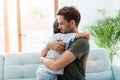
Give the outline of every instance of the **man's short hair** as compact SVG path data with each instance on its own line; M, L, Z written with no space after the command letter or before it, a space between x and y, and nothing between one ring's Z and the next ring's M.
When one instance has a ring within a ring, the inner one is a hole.
M67 20L69 23L71 20L75 20L77 28L81 19L81 17L80 13L75 7L71 6L72 7L66 6L62 8L57 12L57 15L62 15L66 21Z

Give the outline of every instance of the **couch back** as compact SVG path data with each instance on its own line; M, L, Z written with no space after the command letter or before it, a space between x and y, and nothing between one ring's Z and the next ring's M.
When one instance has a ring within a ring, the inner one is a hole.
M96 49L91 49L89 54L87 63L86 68L86 80L114 80L114 77L112 72L111 63L108 56L108 50L104 48L98 48Z
M0 54L0 80L3 80L4 68L4 55Z
M1 55L3 56L0 55L0 80L36 80L36 71L39 65L39 53L35 53L35 52L33 53L11 53L4 55L6 56ZM114 80L113 74L111 68L111 64L108 57L108 53L107 49L101 48L97 48L99 49L91 49L89 54L87 63L86 68L86 80ZM3 68L4 66L4 70Z
M4 71L4 80L36 80L35 75L36 77L36 69L38 68L39 64L39 53L13 53L5 55Z

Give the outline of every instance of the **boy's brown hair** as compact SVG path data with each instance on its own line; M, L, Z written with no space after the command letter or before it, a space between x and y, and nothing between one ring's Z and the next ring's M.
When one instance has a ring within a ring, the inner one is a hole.
M61 33L60 29L59 28L58 29L59 25L57 21L57 19L55 19L53 26L53 32L54 34L59 33Z

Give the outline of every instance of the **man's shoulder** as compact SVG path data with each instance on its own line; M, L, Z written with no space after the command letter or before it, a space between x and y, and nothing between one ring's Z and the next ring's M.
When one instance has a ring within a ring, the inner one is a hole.
M87 38L78 38L80 39L75 39L71 44L70 42L70 47L79 46L86 45L90 44L89 43Z
M84 48L89 47L89 40L86 38L80 38L75 40L73 40L75 41L71 43L69 47L70 48L77 49L81 49ZM80 48L78 48L78 47L79 47Z
M89 50L89 46L88 39L84 38L81 38L76 40L69 46L68 50L74 54L77 58L81 58L81 56L85 55L83 54L88 54Z

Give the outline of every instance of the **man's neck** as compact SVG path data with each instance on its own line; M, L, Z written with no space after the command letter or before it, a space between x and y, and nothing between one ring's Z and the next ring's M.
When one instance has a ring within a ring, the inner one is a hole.
M74 28L73 31L73 32L78 33L78 31L79 33L78 28Z

